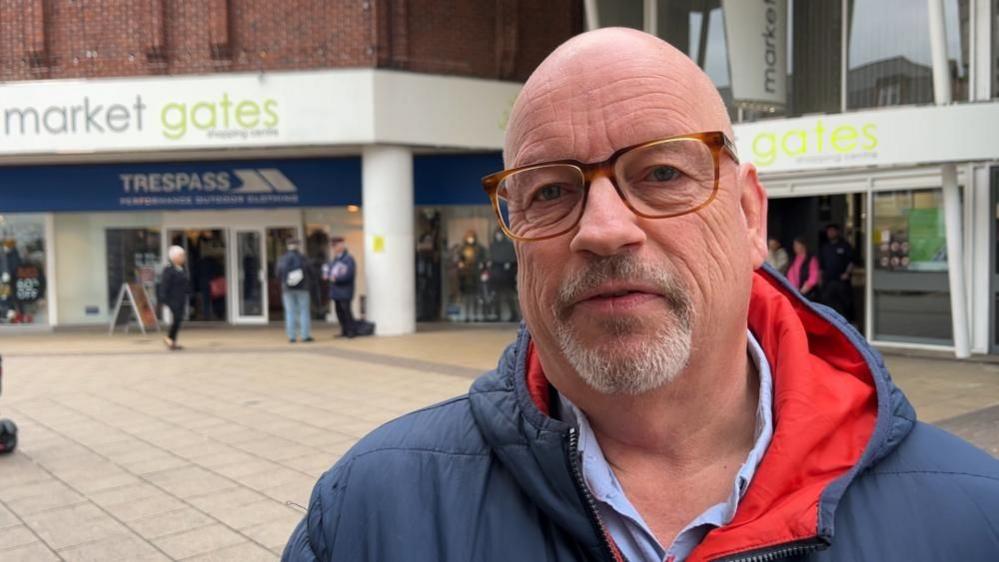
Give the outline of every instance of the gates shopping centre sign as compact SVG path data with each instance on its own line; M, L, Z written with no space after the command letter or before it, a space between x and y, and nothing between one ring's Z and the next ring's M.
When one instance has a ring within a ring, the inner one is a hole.
M502 148L502 127L498 126L520 86L503 82L366 69L320 71L67 81L13 82L0 85L0 155L271 146L343 145L389 142L496 149Z
M944 106L912 107L801 118L769 120L735 126L736 143L741 160L755 163L761 173L863 167L975 161L999 159L999 102Z
M21 166L0 168L0 184L3 194L0 198L0 212L23 212L251 208L342 206L361 202L361 168L359 158L315 158L296 160L262 160L221 162Z

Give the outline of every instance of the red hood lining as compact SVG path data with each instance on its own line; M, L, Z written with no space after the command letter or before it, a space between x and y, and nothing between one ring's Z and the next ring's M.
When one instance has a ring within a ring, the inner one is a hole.
M873 433L877 416L877 396L872 374L861 353L841 331L764 274L756 273L753 280L747 325L759 342L771 367L774 383L774 434L770 445L732 521L726 526L713 530L691 554L689 562L711 560L734 554L818 536L818 507L822 491L859 461ZM527 387L533 401L544 415L550 415L550 388L534 346L530 341L527 351Z

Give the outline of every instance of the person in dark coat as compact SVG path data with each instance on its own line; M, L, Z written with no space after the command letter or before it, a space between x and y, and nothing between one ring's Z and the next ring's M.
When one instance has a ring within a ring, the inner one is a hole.
M324 268L324 279L329 281L330 298L334 303L336 315L341 328L341 337L353 338L356 334L356 322L352 314L351 305L355 290L356 263L354 259L347 250L345 242L342 238L335 238L331 240L332 246L331 259Z
M164 339L165 345L171 350L178 350L182 348L177 343L177 338L184 316L187 302L191 291L189 276L185 269L186 259L186 252L181 246L171 246L168 251L169 262L162 272L160 281L159 302L168 308L172 320L168 335Z
M653 35L626 28L605 28L574 36L540 64L524 85L508 119L504 153L507 170L484 177L483 184L496 207L501 196L507 211L496 216L516 246L523 329L492 372L481 376L465 394L390 421L360 440L317 480L305 515L284 549L285 562L517 561L546 562L938 562L995 562L999 557L999 460L938 428L920 422L875 349L836 312L805 299L766 263L767 196L754 164L738 160L725 104L710 77L683 53Z
M822 273L821 292L821 302L851 321L854 319L853 308L853 290L851 278L854 267L853 260L853 248L841 235L840 227L836 224L829 224L826 229L827 242L819 249L819 265Z

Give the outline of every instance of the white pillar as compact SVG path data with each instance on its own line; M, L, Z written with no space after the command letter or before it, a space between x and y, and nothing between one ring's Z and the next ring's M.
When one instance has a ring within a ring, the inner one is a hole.
M643 30L647 33L654 35L657 35L658 22L658 0L644 0L643 7ZM708 17L708 13L705 11L703 14L704 19ZM702 32L704 28L702 25Z
M955 355L959 358L966 358L970 356L970 349L966 300L963 247L963 222L961 212L960 190L957 181L956 165L951 163L941 165L946 237L948 256L948 275L952 316Z
M943 0L928 0L929 30L931 50L933 81L935 102L939 105L949 105L952 101L950 74L947 58L946 33Z
M586 30L591 31L599 28L599 16L597 4L597 0L584 0L584 10L586 22Z
M956 164L946 163L941 166L942 185L948 256L948 274L955 355L959 358L966 358L970 356L970 351L964 268L963 243L963 222L960 193L957 181ZM933 68L934 97L937 105L949 105L952 101L950 75L946 49L946 35L943 0L928 0L929 30Z
M367 319L375 322L378 335L396 335L413 333L415 329L415 263L413 169L412 150L406 147L373 145L364 147L362 159L362 205L364 236L365 275L367 291Z

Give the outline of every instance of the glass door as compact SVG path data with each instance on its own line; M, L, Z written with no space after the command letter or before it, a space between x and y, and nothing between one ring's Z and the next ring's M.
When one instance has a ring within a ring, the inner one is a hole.
M233 279L233 285L230 292L233 296L233 319L235 323L246 324L267 323L268 297L266 287L265 237L263 229L233 229L233 239L235 251L231 252L232 259L231 270L237 272Z

